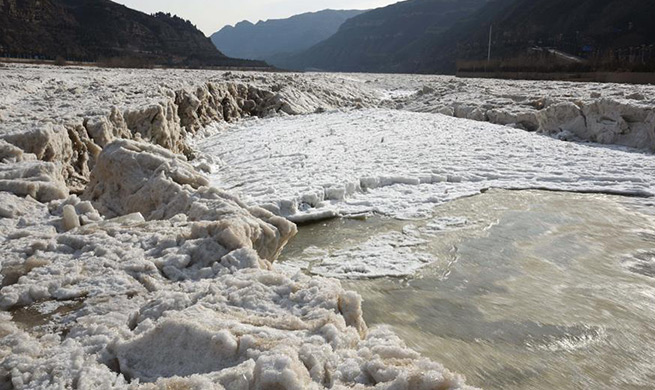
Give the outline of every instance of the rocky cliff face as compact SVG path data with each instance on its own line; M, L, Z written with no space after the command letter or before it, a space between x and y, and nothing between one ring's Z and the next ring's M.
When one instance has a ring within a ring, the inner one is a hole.
M189 22L168 14L148 15L107 0L3 0L0 4L0 52L7 56L53 59L59 57L71 60L98 61L103 59L122 58L138 59L147 64L199 66L265 66L261 63L231 59L219 52L206 37Z

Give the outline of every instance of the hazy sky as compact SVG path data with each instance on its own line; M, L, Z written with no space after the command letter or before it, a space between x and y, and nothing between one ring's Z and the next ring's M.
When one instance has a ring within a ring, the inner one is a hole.
M379 7L394 3L401 0L113 0L127 6L148 13L153 13L159 11L172 13L189 20L207 35L211 35L227 24L233 25L242 20L254 21L288 17L299 13L316 11L328 8L335 9L366 9Z

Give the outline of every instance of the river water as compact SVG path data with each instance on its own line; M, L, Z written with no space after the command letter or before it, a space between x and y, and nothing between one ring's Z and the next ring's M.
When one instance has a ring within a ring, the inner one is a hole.
M345 287L361 293L365 318L369 326L385 324L392 326L408 345L452 370L466 375L470 384L490 389L655 389L655 224L655 218L630 205L627 199L613 196L535 191L493 191L447 203L435 208L433 218L421 221L403 221L373 217L366 220L335 220L303 227L281 256L281 268L321 274L323 258L336 251L361 257L362 244L373 237L392 234L412 237L414 244L389 246L398 249L398 258L416 252L426 254L431 261L411 275L371 278L343 276Z

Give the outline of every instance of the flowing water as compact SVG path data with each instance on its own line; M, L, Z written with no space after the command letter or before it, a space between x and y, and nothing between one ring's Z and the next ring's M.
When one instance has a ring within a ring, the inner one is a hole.
M392 232L417 238L416 250L428 253L436 260L411 277L344 280L345 287L359 292L363 297L365 319L369 325L388 324L412 347L454 371L465 374L470 384L491 389L655 389L655 218L628 205L624 198L601 195L531 191L494 191L477 196L458 200L436 207L433 219L422 221L402 221L378 218L364 220L339 220L303 227L280 259L283 267L298 267L310 272L322 262L315 253L352 250L355 257L360 244L376 234Z

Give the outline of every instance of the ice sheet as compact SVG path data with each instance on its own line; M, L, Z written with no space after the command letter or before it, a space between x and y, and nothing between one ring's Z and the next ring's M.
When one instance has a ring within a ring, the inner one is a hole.
M424 218L435 205L490 188L521 189L535 188L587 192L603 192L639 196L652 196L655 192L655 156L637 151L581 143L563 142L553 138L507 127L435 114L426 114L392 110L370 109L305 116L301 118L280 118L238 124L229 131L204 139L198 146L201 151L222 161L210 177L212 183L238 192L246 202L259 205L279 215L295 218L303 216L307 219L328 211L339 215L373 212L398 218Z

